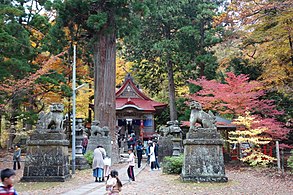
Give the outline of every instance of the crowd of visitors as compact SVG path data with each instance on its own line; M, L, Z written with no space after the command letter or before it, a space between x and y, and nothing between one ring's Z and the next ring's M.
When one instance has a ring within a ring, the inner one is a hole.
M129 155L126 161L128 163L128 167L126 171L130 182L135 181L134 166L135 167L137 161L137 168L142 168L142 160L144 153L147 158L147 163L150 167L150 171L156 170L160 170L160 165L158 157L159 145L156 139L145 142L136 138L135 134L132 131L128 136L127 140L128 152ZM118 171L114 170L111 170L111 158L106 152L102 145L100 145L94 150L92 167L93 171L93 177L95 178L95 182L105 182L106 186L106 194L113 195L119 194L122 188L122 184L118 176ZM83 149L83 153L85 153L87 148L88 142L87 137L85 137L82 143Z
M128 164L127 173L130 182L135 181L134 166L135 167L137 161L137 167L141 169L143 153L147 155L147 163L150 167L150 171L156 170L160 170L160 164L158 158L159 145L157 140L149 140L146 146L143 145L143 141L139 140L136 141L135 135L129 135L127 145L128 143L128 153L129 155L127 161ZM93 175L95 179L95 182L101 182L105 181L107 194L116 195L120 192L122 188L122 184L118 176L118 171L114 170L111 170L111 157L107 155L105 149L99 145L94 151L94 156L92 166L93 171Z

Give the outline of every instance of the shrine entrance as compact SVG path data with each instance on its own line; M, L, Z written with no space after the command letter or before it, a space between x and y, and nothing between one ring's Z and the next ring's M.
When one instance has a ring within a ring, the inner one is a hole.
M129 135L134 135L136 140L147 141L152 138L156 134L155 130L156 126L154 120L154 115L159 114L166 108L167 104L154 101L143 93L141 89L133 82L133 78L128 74L125 78L123 85L119 89L116 93L116 130L119 148L124 147L125 150L125 144ZM93 110L93 106L94 105L90 104L90 108L91 108L89 116L91 116L91 110ZM87 126L87 128L90 128L91 120L90 121Z
M154 120L154 115L159 114L166 108L167 104L154 101L143 93L141 89L133 82L133 78L128 74L125 78L123 85L120 87L116 93L116 130L118 138L118 143L119 147L123 147L123 142L127 142L128 135L134 134L136 140L147 141L152 138L156 134L155 131L156 126ZM90 104L91 109L93 110L93 106L94 105ZM90 128L90 122L87 126L87 128ZM91 116L91 114L88 115Z
M127 141L128 135L135 135L136 140L146 141L152 138L155 133L154 114L160 114L167 105L167 104L157 102L152 100L143 93L133 81L133 78L128 74L125 79L124 83L116 93L116 126L118 130L118 142L121 147L122 141Z

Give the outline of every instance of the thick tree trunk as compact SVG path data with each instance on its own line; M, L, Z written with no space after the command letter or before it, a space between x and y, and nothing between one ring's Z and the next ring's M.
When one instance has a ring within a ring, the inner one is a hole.
M177 111L176 107L175 90L175 85L174 81L173 66L172 61L169 59L167 63L168 77L169 84L168 87L169 91L169 95L170 113L170 120L172 121L177 120Z
M167 54L167 63L168 81L169 98L170 114L170 120L172 121L177 120L177 111L176 107L175 90L174 76L173 67L173 63L171 59L171 55L169 54ZM171 28L167 25L165 25L164 32L165 35L168 40L171 40Z
M113 142L112 153L111 157L112 157L113 162L118 161L118 147L116 139L116 106L115 97L116 63L116 48L115 35L114 33L104 34L101 33L98 38L94 46L94 64L95 68L94 77L95 82L94 91L94 119L100 121L100 127L108 126L110 130L110 134Z

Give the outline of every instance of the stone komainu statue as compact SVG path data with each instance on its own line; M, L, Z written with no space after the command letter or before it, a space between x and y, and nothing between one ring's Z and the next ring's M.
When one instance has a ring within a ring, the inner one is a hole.
M179 128L179 124L178 120L174 120L176 121L169 121L168 120L167 125L171 125L169 126L170 130L170 133L173 134L180 133L182 131L180 127Z
M91 136L108 136L109 134L109 128L106 126L105 125L102 129L99 125L101 123L98 121L93 121L91 127Z
M164 125L159 128L159 132L161 136L166 136L170 134L170 128Z
M170 134L172 135L178 133L180 133L182 131L180 127L179 128L179 123L176 119L175 121L168 121L167 124L168 125L170 126L161 126L159 129L160 134L164 136L166 136Z
M215 117L211 111L209 111L209 113L204 112L200 103L196 101L193 101L190 106L191 110L190 119L190 127L191 129L195 129L195 124L197 123L201 124L201 127L206 128L212 128L216 129L215 121L216 123Z
M43 112L45 111L40 112L38 121L37 125L37 129L42 130L63 130L63 112L64 108L63 104L59 104L55 103L51 105L50 106L50 112L48 113Z

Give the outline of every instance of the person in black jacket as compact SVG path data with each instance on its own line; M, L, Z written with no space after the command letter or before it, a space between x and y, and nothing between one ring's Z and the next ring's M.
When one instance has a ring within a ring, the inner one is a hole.
M160 169L160 165L158 160L158 156L159 144L158 145L157 140L154 141L154 146L155 160L155 169L161 170Z
M138 160L138 168L142 167L141 166L141 162L144 148L141 141L139 139L136 147L137 156Z

